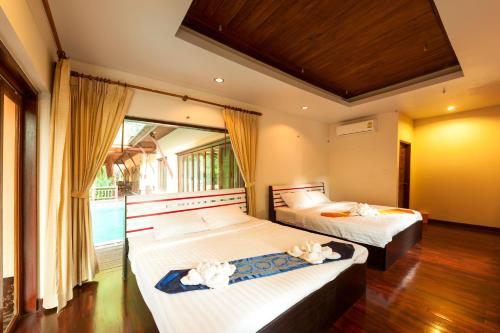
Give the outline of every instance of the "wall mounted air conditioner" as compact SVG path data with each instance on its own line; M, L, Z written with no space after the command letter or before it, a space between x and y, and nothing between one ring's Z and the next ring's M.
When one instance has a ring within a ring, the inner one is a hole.
M364 133L374 132L375 130L375 120L371 120L361 121L359 122L342 125L336 127L336 132L337 136L341 136L353 134Z

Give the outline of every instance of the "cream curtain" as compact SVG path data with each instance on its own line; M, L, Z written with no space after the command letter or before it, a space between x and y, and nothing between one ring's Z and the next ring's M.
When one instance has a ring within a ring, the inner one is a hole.
M52 98L49 167L49 193L45 243L44 284L43 308L55 308L62 309L73 296L73 287L93 278L97 270L95 255L92 239L91 221L88 194L97 173L104 161L128 109L132 96L132 90L122 86L81 78L70 78L69 60L60 60L56 66Z
M92 226L89 203L89 191L98 172L105 160L108 152L119 130L129 106L133 94L132 90L123 86L84 78L77 78L73 77L71 83L71 141L72 175L71 179L72 197L72 230L74 273L74 283L80 285L85 281L93 279L94 275L97 271L97 267L92 239Z
M228 109L224 109L222 113L230 138L232 147L247 190L248 215L256 216L255 176L256 170L257 137L258 135L258 116L253 114L235 111Z
M51 108L50 133L48 157L49 161L48 178L47 211L45 230L44 259L43 265L44 283L43 308L53 308L61 304L65 304L67 299L71 299L73 282L71 275L66 273L72 266L72 252L70 236L71 232L70 183L70 114L71 103L70 90L70 64L68 59L58 60L54 74Z

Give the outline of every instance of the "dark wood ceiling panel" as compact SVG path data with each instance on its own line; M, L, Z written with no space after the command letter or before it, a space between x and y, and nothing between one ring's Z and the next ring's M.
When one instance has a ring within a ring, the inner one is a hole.
M295 77L347 99L366 94L459 65L433 2L429 0L225 0L194 0L184 20L183 25Z

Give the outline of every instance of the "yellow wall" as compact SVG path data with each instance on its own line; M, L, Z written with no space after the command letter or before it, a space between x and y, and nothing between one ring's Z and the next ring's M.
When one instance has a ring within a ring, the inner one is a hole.
M414 132L414 124L413 119L412 119L407 116L403 114L399 114L398 133L398 137L400 141L403 141L411 143L413 142Z
M412 146L412 152L414 175L411 180L411 207L420 210L428 211L433 219L488 226L500 227L500 106L414 121L414 142Z
M399 114L395 112L388 112L371 117L376 119L376 131L372 133L355 134L337 137L335 129L339 124L330 126L330 192L333 200L342 201L353 201L394 206L397 206L397 180L398 128Z

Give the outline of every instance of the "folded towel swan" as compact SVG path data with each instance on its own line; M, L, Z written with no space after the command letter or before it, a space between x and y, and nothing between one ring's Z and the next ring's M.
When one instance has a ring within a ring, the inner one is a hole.
M379 215L379 213L377 209L371 207L366 203L358 203L350 210L353 215L357 215L365 217L370 217Z
M185 285L198 285L202 284L212 289L217 289L229 285L229 277L234 274L237 267L227 262L221 263L217 261L206 261L201 263L194 269L189 270L188 274L181 279L181 283Z
M216 261L205 262L197 266L197 269L181 269L169 271L155 286L155 288L168 294L173 294L198 290L209 290L214 288L219 288L226 285L226 276L230 275L228 285L232 284L282 273L311 266L314 264L302 258L293 256L285 252L281 252L234 260L227 263L220 263ZM319 255L325 258L322 264L340 260L344 260L352 258L355 251L353 244L331 241L322 246L311 243L303 245L304 251L299 246L291 248L296 255L298 253L297 248L303 255L306 251L317 254L305 256L308 259L315 262L315 264L320 263L318 259ZM231 266L237 267L234 272ZM214 274L214 272L220 273L220 275Z
M293 246L287 253L294 257L298 257L312 264L321 264L326 259L337 259L341 257L340 253L333 252L331 248L327 246L322 247L320 243L316 242L307 242L300 247L297 245Z
M382 209L379 210L372 207L365 203L356 203L350 210L344 211L321 212L320 215L324 217L329 217L333 218L357 216L370 217L381 215L396 214L414 214L414 211L409 209L396 208Z

